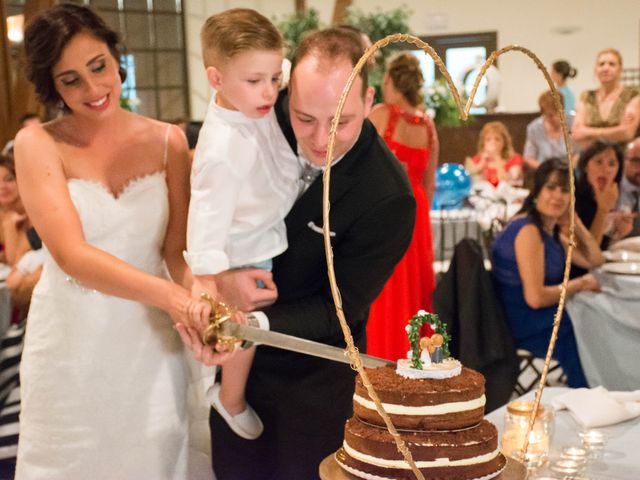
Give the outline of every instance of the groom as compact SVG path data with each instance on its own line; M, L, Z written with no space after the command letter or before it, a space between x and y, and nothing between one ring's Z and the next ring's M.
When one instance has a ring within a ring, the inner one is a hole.
M373 88L367 86L367 75L364 71L355 81L344 106L336 137L331 174L331 207L330 222L335 270L346 317L357 347L364 353L366 346L365 329L370 305L382 289L410 242L415 218L415 203L405 172L366 118L373 100ZM351 415L355 372L347 365L268 347L259 346L247 386L247 400L264 422L264 432L257 440L247 441L235 435L216 411L211 412L213 464L218 480L317 479L319 462L342 445L344 422ZM305 175L310 184L301 181L301 195L286 218L288 249L274 260L273 277L278 290L277 302L264 308L275 296L275 291L255 288L255 278L263 278L268 285L270 273L251 269L228 271L216 278L222 297L246 311L261 310L268 319L272 330L344 348L345 344L329 287L322 232L322 178ZM355 64L363 53L359 37L345 29L329 29L311 34L300 44L293 62L288 94L281 95L276 106L279 124L293 151L297 153L302 164L320 172L325 162L330 124L343 88Z

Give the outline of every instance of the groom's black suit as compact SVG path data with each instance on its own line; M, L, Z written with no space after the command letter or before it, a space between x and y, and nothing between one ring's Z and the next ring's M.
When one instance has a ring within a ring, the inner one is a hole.
M322 459L341 446L345 420L351 416L355 373L348 365L267 347L259 346L247 386L247 399L263 420L265 429L261 437L253 441L243 440L232 432L216 412L212 412L213 465L219 480L251 480L255 479L306 480L318 477L318 465ZM410 242L415 218L415 202L404 169L387 148L370 122L366 119L357 142L331 170L330 219L335 271L346 317L356 344L363 353L366 348L366 324L370 305L382 289ZM273 272L279 295L277 302L264 310L269 319L272 330L341 347L345 346L329 287L322 233L322 178L318 177L294 205L286 218L288 249L274 260ZM298 149L288 117L287 97L282 95L276 106L279 123L294 152ZM388 332L399 336L404 332Z

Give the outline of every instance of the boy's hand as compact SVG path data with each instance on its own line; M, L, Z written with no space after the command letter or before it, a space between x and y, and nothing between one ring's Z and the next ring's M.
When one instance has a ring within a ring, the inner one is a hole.
M218 286L220 294L228 304L238 309L246 312L255 310L259 310L274 303L278 297L277 288L273 280L271 272L262 269L248 268L228 270L216 275L216 285ZM261 280L265 286L262 288L258 287L257 282Z

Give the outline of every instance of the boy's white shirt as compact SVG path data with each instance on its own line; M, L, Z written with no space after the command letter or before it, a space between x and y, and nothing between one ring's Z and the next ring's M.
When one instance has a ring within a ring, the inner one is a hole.
M216 105L214 91L198 139L191 172L191 197L188 220L186 261L195 275L214 274L231 268L254 264L271 258L283 252L287 247L284 219L297 197L299 186L300 166L297 158L287 142L278 124L274 111L259 119L252 119L237 111L227 110Z

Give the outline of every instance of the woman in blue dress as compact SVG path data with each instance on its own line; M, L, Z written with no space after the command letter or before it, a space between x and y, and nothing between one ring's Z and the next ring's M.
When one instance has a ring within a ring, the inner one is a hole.
M518 347L531 351L536 356L545 357L553 325L553 320L560 296L568 239L560 230L566 224L570 199L567 164L560 159L551 159L542 164L536 172L533 189L525 201L522 208L495 241L492 248L492 270L499 296L503 304L509 325ZM587 383L581 366L572 325L564 311L553 356L560 364L566 376L570 387L586 387ZM603 263L604 259L596 242L576 216L576 227L577 247L574 251L573 262L585 268L591 268ZM578 292L598 290L598 283L593 275L586 274L568 281L567 295L571 296Z

